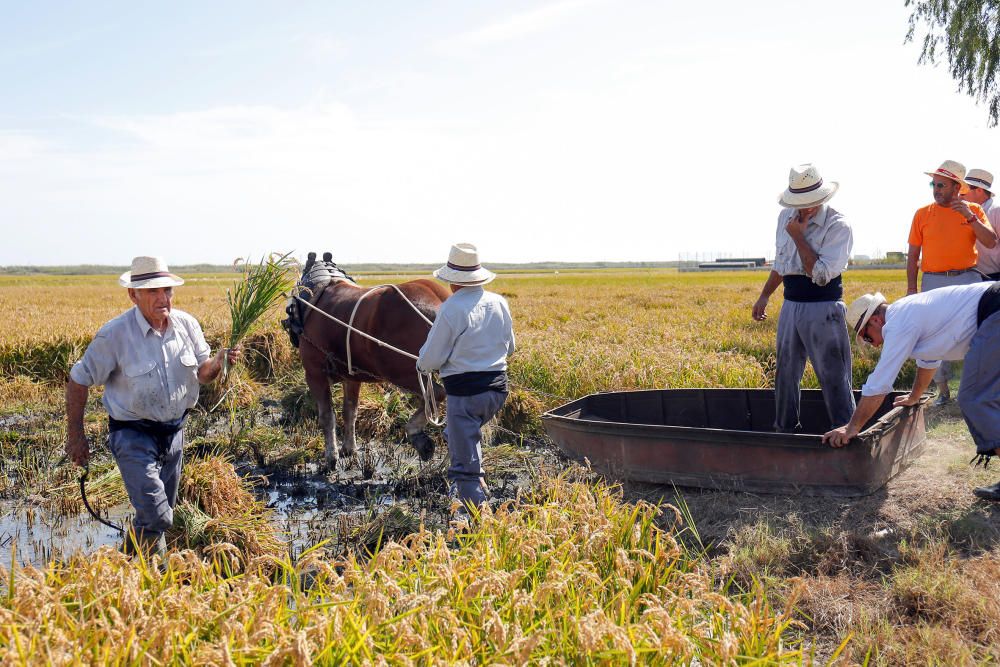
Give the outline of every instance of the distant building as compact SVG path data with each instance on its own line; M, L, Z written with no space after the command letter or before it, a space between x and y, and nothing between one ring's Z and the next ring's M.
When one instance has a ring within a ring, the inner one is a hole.
M886 253L886 262L905 262L907 259L907 253L903 252L890 251Z

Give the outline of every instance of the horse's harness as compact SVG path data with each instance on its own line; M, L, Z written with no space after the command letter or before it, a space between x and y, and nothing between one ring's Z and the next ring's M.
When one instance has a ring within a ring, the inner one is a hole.
M331 253L325 253L322 262L315 262L315 253L310 253L302 278L290 296L286 308L289 318L282 321L282 325L288 332L293 344L298 347L298 337L303 339L325 355L328 363L332 362L346 367L348 376L355 378L366 376L372 381L381 381L385 378L355 366L352 356L351 335L356 334L377 344L416 361L417 356L381 340L354 326L354 320L363 300L379 289L388 288L394 289L404 301L430 327L434 323L413 303L397 285L391 284L378 285L363 293L355 304L347 323L314 305L326 288L333 284L344 282L357 286L357 282L331 261ZM309 337L303 329L306 319L312 310L346 328L345 337L346 360L341 359ZM434 390L433 375L417 370L417 377L423 400L425 415L430 423L437 425L443 424ZM303 293L308 294L310 299L302 298Z

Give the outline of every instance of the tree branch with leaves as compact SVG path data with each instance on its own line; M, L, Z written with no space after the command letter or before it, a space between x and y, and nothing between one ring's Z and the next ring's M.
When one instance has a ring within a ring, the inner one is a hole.
M912 8L906 42L915 41L918 33L923 33L920 62L935 65L946 60L952 78L958 82L959 90L987 105L991 126L996 126L1000 117L1000 93L997 89L997 69L1000 62L1000 0L905 0L905 6Z

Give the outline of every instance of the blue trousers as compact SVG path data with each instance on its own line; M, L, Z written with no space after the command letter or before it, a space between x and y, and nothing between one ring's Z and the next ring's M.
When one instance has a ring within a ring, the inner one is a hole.
M776 412L775 429L780 432L794 432L800 428L800 388L807 358L812 364L820 384L825 404L833 426L840 426L848 423L853 415L855 403L852 391L852 359L846 321L846 307L843 302L802 302L784 301L780 312L777 330L777 355L775 389Z
M122 478L135 513L133 524L136 535L144 535L151 539L156 538L173 525L173 509L176 503L183 458L183 430L177 432L172 441L168 453L161 464L156 446L152 437L130 429L109 433L109 447L121 472Z
M986 319L974 335L965 358L958 399L959 406L976 445L978 454L992 454L1000 445L1000 311Z
M489 390L470 396L447 395L447 421L445 430L451 461L448 476L454 491L460 500L468 504L477 506L486 500L485 482L483 478L481 428L500 411L507 397L507 393Z

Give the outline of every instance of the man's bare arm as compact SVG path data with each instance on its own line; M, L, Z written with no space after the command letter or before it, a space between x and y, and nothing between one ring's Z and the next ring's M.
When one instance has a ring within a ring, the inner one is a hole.
M70 379L67 384L66 393L67 433L66 452L70 459L81 466L87 465L90 453L84 430L84 413L89 391L87 386L81 385Z
M863 396L859 402L851 419L848 424L830 431L823 436L823 442L837 448L847 445L852 438L856 436L881 405L885 397L885 394L870 396Z
M921 246L911 245L909 247L906 272L907 272L907 295L916 294L918 290L917 283L918 266L921 253Z
M772 269L762 289L760 296L752 309L752 316L754 320L763 321L766 317L766 307L770 297L777 288L782 283L782 276Z

